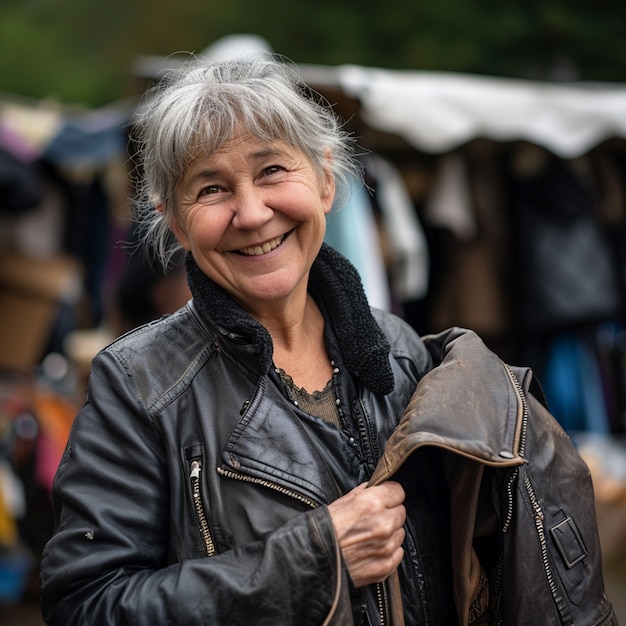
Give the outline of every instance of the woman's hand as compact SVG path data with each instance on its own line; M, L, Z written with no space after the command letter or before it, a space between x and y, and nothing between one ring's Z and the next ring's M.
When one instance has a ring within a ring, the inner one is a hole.
M402 545L405 535L403 527L406 515L403 503L405 496L404 490L398 482L388 481L378 486L367 488L365 482L327 506L329 511L343 556L354 585L358 588L369 584L385 580L396 568L402 560L404 553Z

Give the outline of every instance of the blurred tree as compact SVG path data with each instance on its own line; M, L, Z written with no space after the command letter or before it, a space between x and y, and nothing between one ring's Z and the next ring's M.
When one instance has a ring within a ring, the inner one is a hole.
M65 102L104 104L127 94L131 90L130 69L134 57L142 53L165 55L179 51L199 52L224 34L255 33L265 37L275 50L300 63L338 64L352 63L390 68L458 71L525 78L606 81L626 81L626 4L620 0L513 0L439 0L427 3L408 3L404 0L303 0L288 3L283 0L231 0L227 2L200 3L195 0L58 0L0 0L0 89L33 97L53 97Z

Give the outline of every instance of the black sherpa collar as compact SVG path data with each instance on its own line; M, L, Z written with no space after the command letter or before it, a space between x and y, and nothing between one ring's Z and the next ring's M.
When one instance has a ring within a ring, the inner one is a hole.
M316 300L329 315L344 361L350 371L360 382L377 395L386 395L393 390L394 380L389 358L390 345L372 315L357 271L351 263L328 245L324 243L310 271L309 290ZM186 261L187 276L194 303L206 318L223 333L239 335L260 346L259 369L264 372L271 368L273 350L271 337L265 328L236 304L229 294L206 276L199 268L192 256L188 253Z

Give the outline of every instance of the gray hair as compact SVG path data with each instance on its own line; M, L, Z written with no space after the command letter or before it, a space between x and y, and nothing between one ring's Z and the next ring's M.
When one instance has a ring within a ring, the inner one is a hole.
M176 215L175 186L199 151L211 155L241 127L261 140L280 140L305 154L321 179L324 169L329 167L328 150L332 156L330 164L336 183L335 207L343 206L347 201L354 179L362 180L362 171L359 163L354 157L354 142L328 104L323 98L308 88L294 68L281 59L263 56L236 59L210 64L195 58L169 74L149 92L133 123L133 134L137 142L141 178L137 181L136 214L143 240L152 245L157 257L166 269L172 257L180 247L173 237L169 227Z

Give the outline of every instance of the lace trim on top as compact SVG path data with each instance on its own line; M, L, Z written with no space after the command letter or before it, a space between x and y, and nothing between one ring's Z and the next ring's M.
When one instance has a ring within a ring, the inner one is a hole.
M336 400L333 393L333 378L329 380L324 389L310 393L305 389L296 385L290 375L280 368L276 368L276 371L280 377L284 385L287 394L290 400L303 411L310 415L317 417L340 428L340 417Z

